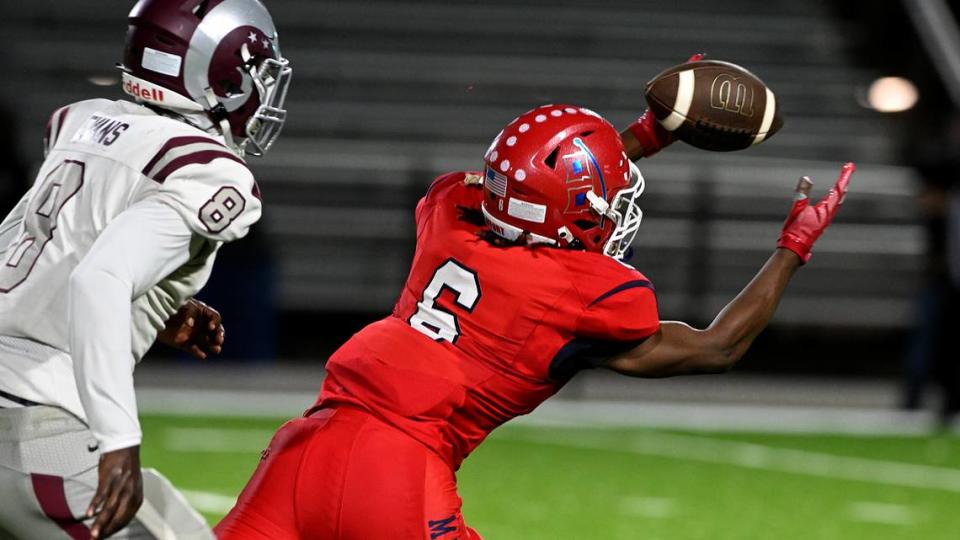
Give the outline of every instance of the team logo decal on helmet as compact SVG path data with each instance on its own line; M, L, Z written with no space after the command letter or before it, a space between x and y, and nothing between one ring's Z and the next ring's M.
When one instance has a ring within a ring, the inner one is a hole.
M525 238L527 242L579 248L600 252L621 259L629 248L642 219L642 213L636 203L644 187L643 177L625 154L619 135L613 127L593 111L569 105L547 105L528 112L514 120L496 137L485 155L485 196L482 209L488 224L495 233L509 240Z
M606 198L606 185L595 157L578 136L572 142L579 150L573 153L562 156L567 171L568 197L568 203L565 213L569 214L589 211L589 201L586 193L599 188L601 197Z
M130 13L125 56L122 66L125 91L140 101L181 112L205 112L220 129L229 144L242 153L262 156L277 138L286 119L284 104L292 74L289 63L280 52L277 32L269 13L259 0L139 0Z

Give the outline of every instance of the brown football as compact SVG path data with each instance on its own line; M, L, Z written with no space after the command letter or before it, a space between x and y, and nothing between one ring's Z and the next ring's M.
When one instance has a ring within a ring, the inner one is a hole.
M778 103L771 89L752 73L742 67L728 62L713 60L701 60L677 65L664 71L647 83L645 94L648 105L662 126L673 133L681 140L695 147L712 151L731 151L743 149L762 142L776 133L784 125Z

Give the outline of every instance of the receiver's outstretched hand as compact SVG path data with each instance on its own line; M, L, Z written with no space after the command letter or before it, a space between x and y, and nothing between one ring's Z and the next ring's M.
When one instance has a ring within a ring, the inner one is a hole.
M804 263L810 259L813 246L833 220L846 195L851 176L855 170L854 163L845 163L834 186L816 205L809 205L809 195L814 183L807 177L801 177L796 189L795 201L785 222L778 243L778 247L787 249L797 254Z

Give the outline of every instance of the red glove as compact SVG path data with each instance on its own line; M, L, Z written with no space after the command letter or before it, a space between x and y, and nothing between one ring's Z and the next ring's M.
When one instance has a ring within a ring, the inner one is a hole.
M642 148L642 152L640 157L648 157L658 152L663 148L673 143L676 139L674 135L661 126L649 108L635 122L627 127L640 144ZM687 60L688 63L700 60L704 57L704 53L696 53Z
M810 259L813 245L831 223L846 195L851 176L855 170L855 163L845 163L842 168L835 185L816 205L810 207L809 196L813 183L808 177L801 177L796 190L795 201L786 220L777 247L788 249L799 255L804 264Z

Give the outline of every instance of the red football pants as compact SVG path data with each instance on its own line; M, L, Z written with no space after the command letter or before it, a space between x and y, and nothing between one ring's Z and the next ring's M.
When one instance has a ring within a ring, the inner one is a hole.
M481 536L465 525L453 472L442 459L417 441L363 411L347 407L321 409L310 416L289 421L277 431L254 474L231 511L215 528L216 537L224 540L245 539L400 540L479 540Z

